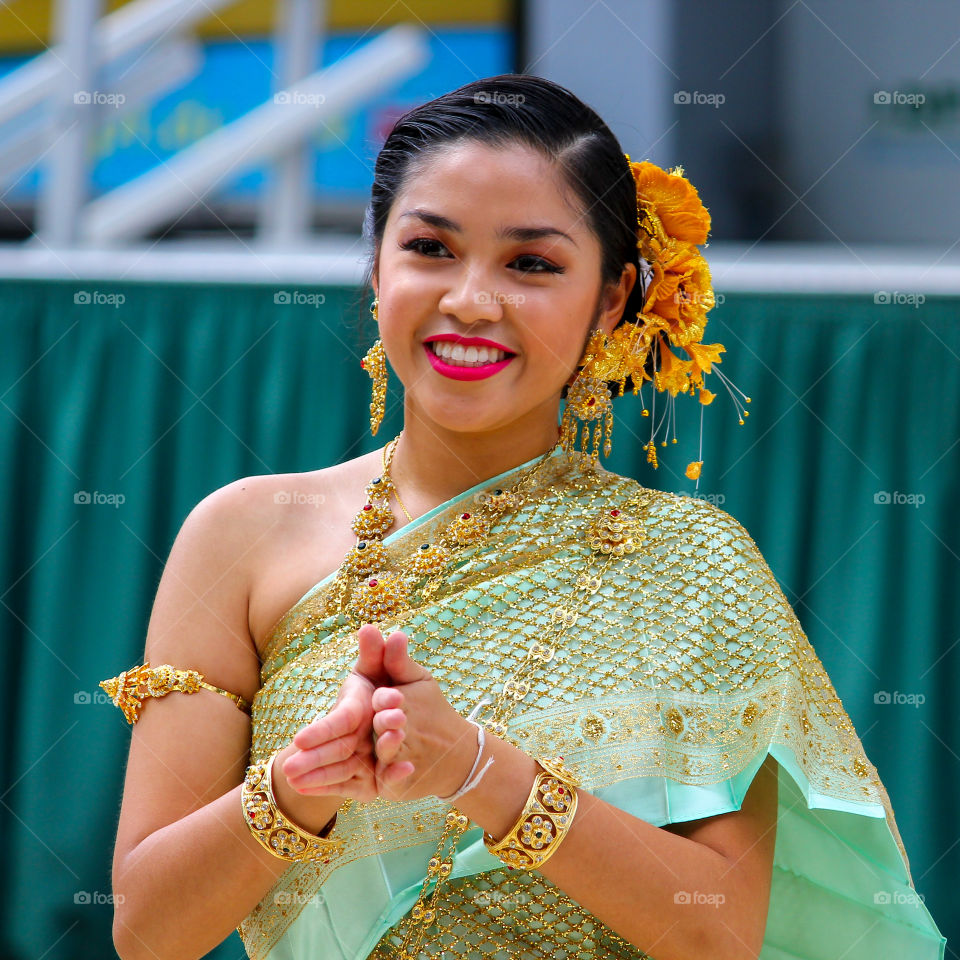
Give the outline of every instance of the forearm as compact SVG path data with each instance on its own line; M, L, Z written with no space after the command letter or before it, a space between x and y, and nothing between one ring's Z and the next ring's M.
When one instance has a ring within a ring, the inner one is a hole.
M752 956L736 933L736 924L724 912L737 901L726 877L730 864L720 853L692 840L672 834L615 807L582 789L578 789L578 808L571 828L539 872L627 941L659 960L686 960L700 955L722 960ZM488 734L487 741L495 759L478 786L456 801L457 808L498 840L517 822L536 776L540 771L533 758L511 744ZM714 895L706 902L685 901L681 893Z
M118 954L125 960L142 957L146 960L176 960L202 957L220 943L238 926L291 864L269 853L249 830L241 805L241 784L178 821L161 828L142 840L114 869L115 914L114 939ZM343 801L342 797L308 797L296 794L282 776L279 766L293 747L287 747L275 761L273 782L277 802L284 814L306 830L317 833L332 819Z

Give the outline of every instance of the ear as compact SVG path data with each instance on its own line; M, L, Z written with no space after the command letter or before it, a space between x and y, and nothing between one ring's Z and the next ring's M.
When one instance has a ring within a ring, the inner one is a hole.
M619 280L616 284L610 285L605 289L601 305L601 310L597 325L605 334L609 335L620 319L630 294L637 279L637 269L634 264L626 263L624 267Z
M601 329L608 337L622 316L628 298L637 279L637 270L634 264L625 264L618 283L606 287L602 292L596 322L587 333L587 338L594 329ZM567 381L568 388L572 384L580 372L578 367L571 374Z

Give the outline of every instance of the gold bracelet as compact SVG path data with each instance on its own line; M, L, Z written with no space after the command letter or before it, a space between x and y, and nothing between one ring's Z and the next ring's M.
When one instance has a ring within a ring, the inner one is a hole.
M251 715L251 705L242 697L206 682L198 671L190 669L180 669L166 663L153 668L146 662L125 671L115 677L100 681L99 685L106 691L115 705L121 708L127 721L132 725L138 721L144 700L148 697L161 697L171 692L195 693L202 687L225 696L234 702L242 712ZM145 685L145 692L140 691L140 685Z
M277 805L272 788L272 766L279 749L267 761L248 765L241 793L241 800L246 821L251 831L260 843L276 857L293 862L319 861L327 863L341 853L344 840L323 838L306 832L284 815Z
M545 771L537 775L520 817L499 843L485 831L484 842L488 850L497 856L511 869L538 869L553 855L572 824L577 807L577 787L579 783L574 773L563 764L562 757L536 760Z

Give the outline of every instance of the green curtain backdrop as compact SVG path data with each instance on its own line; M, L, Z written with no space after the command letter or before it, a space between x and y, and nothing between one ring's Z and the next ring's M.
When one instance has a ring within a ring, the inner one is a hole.
M398 384L392 378L388 416L376 441L368 433L369 380L358 362L372 335L356 329L367 302L355 289L217 284L112 283L88 280L7 282L2 287L0 373L3 517L6 529L0 563L4 636L2 771L0 957L52 960L111 955L110 864L130 729L96 684L141 660L150 605L173 538L192 506L216 488L245 475L315 469L368 451L400 429ZM711 498L746 526L783 586L889 791L917 885L951 946L960 938L952 881L960 869L958 812L960 648L958 558L960 554L960 336L957 299L930 297L920 305L875 304L872 296L729 295L711 314L706 340L727 346L720 369L753 399L743 426L716 376L707 379L718 398L705 411L703 472L698 495ZM657 448L662 466L651 470L640 447L650 422L630 395L618 402L609 467L649 486L693 494L683 468L696 457L700 407L691 397L678 397L679 443ZM237 959L245 954L235 934L213 954Z

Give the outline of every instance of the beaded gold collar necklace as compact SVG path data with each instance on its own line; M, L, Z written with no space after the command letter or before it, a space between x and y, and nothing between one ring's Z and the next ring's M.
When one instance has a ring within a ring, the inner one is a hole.
M403 431L384 448L383 472L367 484L365 491L367 500L353 520L351 527L358 540L345 557L334 579L335 606L356 626L395 617L409 607L412 593L416 590L421 601L435 592L451 564L462 550L483 540L500 515L525 503L525 491L532 487L544 464L557 449L558 443L552 447L508 489L500 487L480 492L469 505L432 538L392 565L382 538L396 520L390 505L390 495L396 496L396 489L390 473L392 459Z

